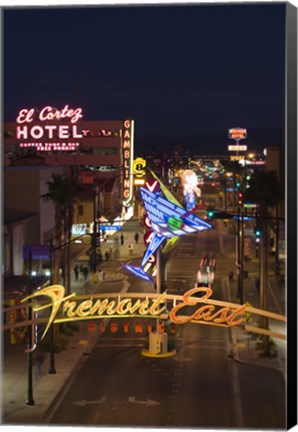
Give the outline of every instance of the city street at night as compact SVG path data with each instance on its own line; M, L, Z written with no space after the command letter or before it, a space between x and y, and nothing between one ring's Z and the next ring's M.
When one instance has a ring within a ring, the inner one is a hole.
M289 430L297 425L297 61L297 8L289 2L189 3L165 0L162 4L123 4L7 6L1 7L3 36L2 205L2 316L1 425L5 427L66 427L225 430Z

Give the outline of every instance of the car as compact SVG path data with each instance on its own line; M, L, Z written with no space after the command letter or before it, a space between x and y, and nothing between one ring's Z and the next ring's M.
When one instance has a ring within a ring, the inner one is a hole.
M206 286L213 283L214 282L215 274L216 259L213 255L209 258L206 254L201 259L199 268L197 272L197 276L196 280L197 286L203 284Z

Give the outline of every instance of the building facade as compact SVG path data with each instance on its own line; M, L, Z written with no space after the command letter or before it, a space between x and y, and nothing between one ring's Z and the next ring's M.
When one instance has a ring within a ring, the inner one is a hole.
M134 121L130 119L110 121L84 121L82 108L71 108L67 105L60 110L48 106L40 109L34 108L20 110L14 122L4 123L4 152L5 166L28 164L32 155L38 154L42 160L42 164L50 166L61 166L69 168L82 184L91 185L99 180L114 178L121 193L121 201L126 212L133 205L133 168L134 146Z

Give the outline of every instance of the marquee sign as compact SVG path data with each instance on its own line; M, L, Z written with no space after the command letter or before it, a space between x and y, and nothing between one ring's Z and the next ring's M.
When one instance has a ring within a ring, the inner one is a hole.
M146 170L145 172L146 166L146 160L145 160L142 158L139 157L134 160L134 175L139 178L141 178L145 176L146 174Z
M35 148L40 151L72 151L76 150L80 144L77 140L83 137L78 128L78 122L82 117L82 108L71 109L66 104L63 109L59 110L50 106L46 106L40 110L33 108L29 109L25 108L20 110L16 120L17 124L16 129L16 139L20 141L19 147L24 148ZM68 124L59 124L59 120L66 120Z
M123 123L123 140L122 145L123 167L123 205L127 207L132 203L133 195L133 164L134 142L134 120L125 120Z
M267 334L284 340L286 335L260 328L246 325L246 317L248 313L264 316L281 321L286 323L286 318L281 315L255 308L248 304L241 305L212 299L213 290L209 287L196 287L186 292L182 295L170 295L165 292L161 294L143 293L116 293L94 294L89 298L85 295L76 296L75 292L65 297L65 288L61 285L53 285L36 291L22 300L23 303L31 300L30 307L36 312L46 309L51 309L47 320L47 324L42 337L46 334L51 324L74 321L109 318L133 318L138 317L168 320L175 324L195 323L228 327L239 327L252 332ZM33 300L41 297L46 297L50 299L49 303L43 305ZM37 319L34 324L38 323Z
M247 129L243 128L235 127L237 128L233 128L229 129L229 138L232 139L239 140L247 138Z
M236 161L245 160L245 156L243 155L232 155L231 157L230 155L230 160L232 161Z
M247 151L247 145L229 145L228 148L229 151Z

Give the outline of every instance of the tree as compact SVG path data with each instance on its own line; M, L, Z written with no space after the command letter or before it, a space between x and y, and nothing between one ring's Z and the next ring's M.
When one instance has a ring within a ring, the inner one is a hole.
M260 308L266 310L267 310L267 284L268 262L268 232L270 213L270 208L275 207L284 199L284 186L278 182L276 171L265 172L267 171L254 172L249 182L249 187L245 193L245 200L248 202L253 202L258 204L258 213L257 224L260 229L262 234L260 238L259 248L260 252ZM263 338L265 354L269 354L269 340L267 335ZM262 317L261 322L261 326L266 329L268 329L268 317Z
M64 254L64 283L66 287L66 292L70 294L70 244L72 232L72 226L74 222L74 208L77 201L79 195L82 190L82 187L77 181L74 177L66 177L65 180L65 188L67 192L67 196L65 202L65 210L64 233L64 239L65 243Z
M68 244L71 238L71 229L73 222L74 206L81 188L78 182L74 178L60 176L62 175L53 174L52 181L47 181L48 192L41 196L42 199L53 202L55 209L55 221L53 245L55 251L54 255L53 276L53 283L55 284L59 283L59 275L61 255L61 244ZM64 268L64 278L66 275L68 269ZM69 255L69 248L67 247L63 249L68 251ZM68 262L65 258L64 263Z

